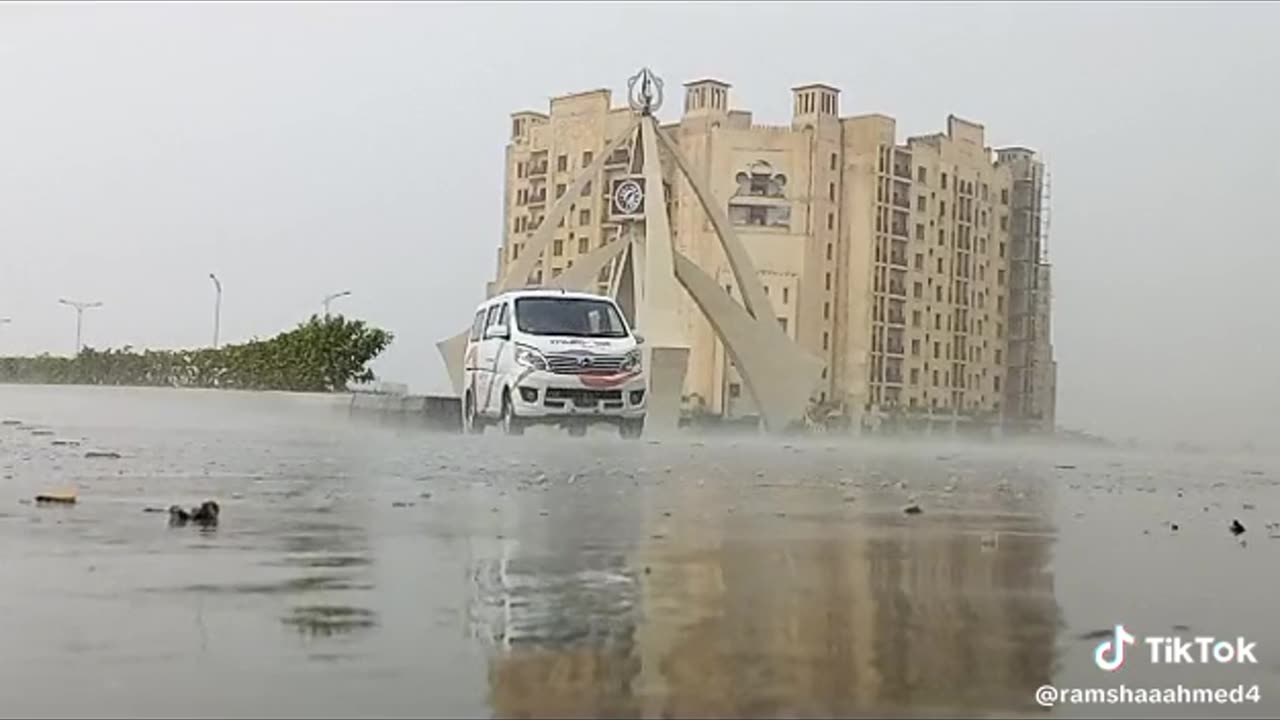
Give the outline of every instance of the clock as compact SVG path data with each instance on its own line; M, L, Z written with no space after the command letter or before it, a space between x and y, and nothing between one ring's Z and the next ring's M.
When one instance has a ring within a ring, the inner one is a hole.
M640 213L644 199L644 191L640 183L633 179L626 179L616 185L614 191L614 204L618 213L622 215L634 215Z

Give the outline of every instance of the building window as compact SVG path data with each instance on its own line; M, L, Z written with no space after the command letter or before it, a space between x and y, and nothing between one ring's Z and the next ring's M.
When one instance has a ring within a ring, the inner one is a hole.
M910 371L910 384L914 386L919 384L919 368L912 368ZM912 398L912 402L914 405L914 398Z
M584 185L580 194L582 197L586 197L590 195L592 188L590 180Z
M1007 188L1003 188L1001 191L1001 203L1007 206L1009 203L1009 192Z
M568 160L567 155L559 155L557 158L557 171L563 172L567 170L567 162Z
M556 198L558 199L564 195L566 188L565 184L557 184L556 189Z
M1002 350L998 349L994 349L994 360L995 364L1000 365L1002 362Z
M1000 258L1004 258L1005 256L1006 243L1002 241L999 244L998 250L998 254Z
M785 287L782 290L782 299L784 304L788 303L789 299L789 288Z
M945 246L945 230L941 228L938 231L938 246Z
M834 202L836 198L836 188L835 183L829 183L829 199Z
M590 209L584 209L579 212L579 220L578 224L581 226L585 226L590 224Z
M837 154L833 153L830 158L830 169L834 170L838 169L838 158Z
M827 215L827 229L831 231L834 227L834 214L829 212Z
M832 286L831 277L831 273L827 272L825 275L825 287L827 291L831 290Z
M921 166L917 168L917 181L923 183L927 181L927 171L925 167Z
M921 311L915 310L912 314L912 326L917 328L921 327L922 321L922 316Z
M557 277L561 274L562 270L561 268L557 267L552 269L552 278Z
M830 301L824 302L823 311L823 319L830 319Z
M922 224L917 224L915 229L916 231L916 239L919 241L925 241L925 226Z
M945 218L946 214L946 201L940 201L939 204L940 211L939 212L939 217Z
M941 189L947 189L948 185L948 178L946 173L941 173Z
M1008 215L1001 215L1000 222L1000 230L1004 231L1008 230Z
M779 317L777 319L780 327L784 334L787 333L788 327L788 322L786 317Z
M994 391L999 392L1001 389L1001 381L999 376L993 376L993 387Z
M920 341L917 337L917 339L912 339L911 344L911 352L912 356L920 356Z
M1005 270L998 270L997 275L997 285L1003 286L1005 282Z
M914 298L918 299L922 299L923 295L923 285L919 282L913 282L913 294Z
M936 388L939 384L939 377L938 372L936 369L932 371L932 385ZM936 398L934 401L935 408L936 406Z
M944 273L944 262L943 258L937 258L937 273Z
M602 283L607 283L610 278L610 269L607 264L600 272L598 275L598 281Z
M589 238L583 237L578 239L578 254L584 254L589 252Z
M563 241L559 239L556 239L553 244L553 256L561 256L563 253Z
M917 199L917 210L921 212L926 211L927 207L927 198L923 195L919 195Z
M933 359L939 359L940 357L941 347L940 342L934 340L933 349Z
M829 242L826 247L826 260L833 260L833 245Z
M593 158L593 153L590 151L584 151L582 155L582 167L584 168L588 167L591 163Z

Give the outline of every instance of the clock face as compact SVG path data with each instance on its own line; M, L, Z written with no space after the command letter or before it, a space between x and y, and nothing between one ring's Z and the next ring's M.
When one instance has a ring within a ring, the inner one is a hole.
M620 213L628 215L637 213L640 209L644 198L644 193L639 183L634 180L628 179L618 184L615 189L614 196L615 205Z

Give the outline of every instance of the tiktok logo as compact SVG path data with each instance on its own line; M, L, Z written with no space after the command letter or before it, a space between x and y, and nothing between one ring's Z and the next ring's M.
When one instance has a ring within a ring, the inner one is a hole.
M1100 643L1095 650L1095 662L1102 670L1110 672L1118 670L1123 664L1125 660L1125 646L1133 644L1136 640L1134 636L1128 633L1122 625L1116 625L1114 631L1114 638Z

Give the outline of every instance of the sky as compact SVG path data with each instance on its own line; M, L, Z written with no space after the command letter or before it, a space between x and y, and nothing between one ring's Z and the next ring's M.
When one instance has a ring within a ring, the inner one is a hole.
M333 308L396 332L396 342L374 369L423 393L449 389L434 343L464 328L494 271L502 229L503 154L513 110L545 110L552 95L609 86L624 103L626 78L648 65L672 87L708 75L732 83L731 104L766 124L788 124L791 86L819 80L841 88L841 114L883 113L897 118L900 137L943 131L948 113L985 124L989 144L1037 147L1049 163L1052 182L1053 335L1059 367L1059 424L1119 438L1275 446L1280 429L1280 303L1277 299L1278 239L1264 212L1280 191L1278 4L965 3L564 3L148 4L0 4L0 318L0 355L71 352L76 318L57 298L104 302L85 316L84 339L89 346L190 347L212 342L214 271L223 282L222 342L272 336L318 312L325 293L350 290ZM662 110L664 121L677 118L678 99Z

